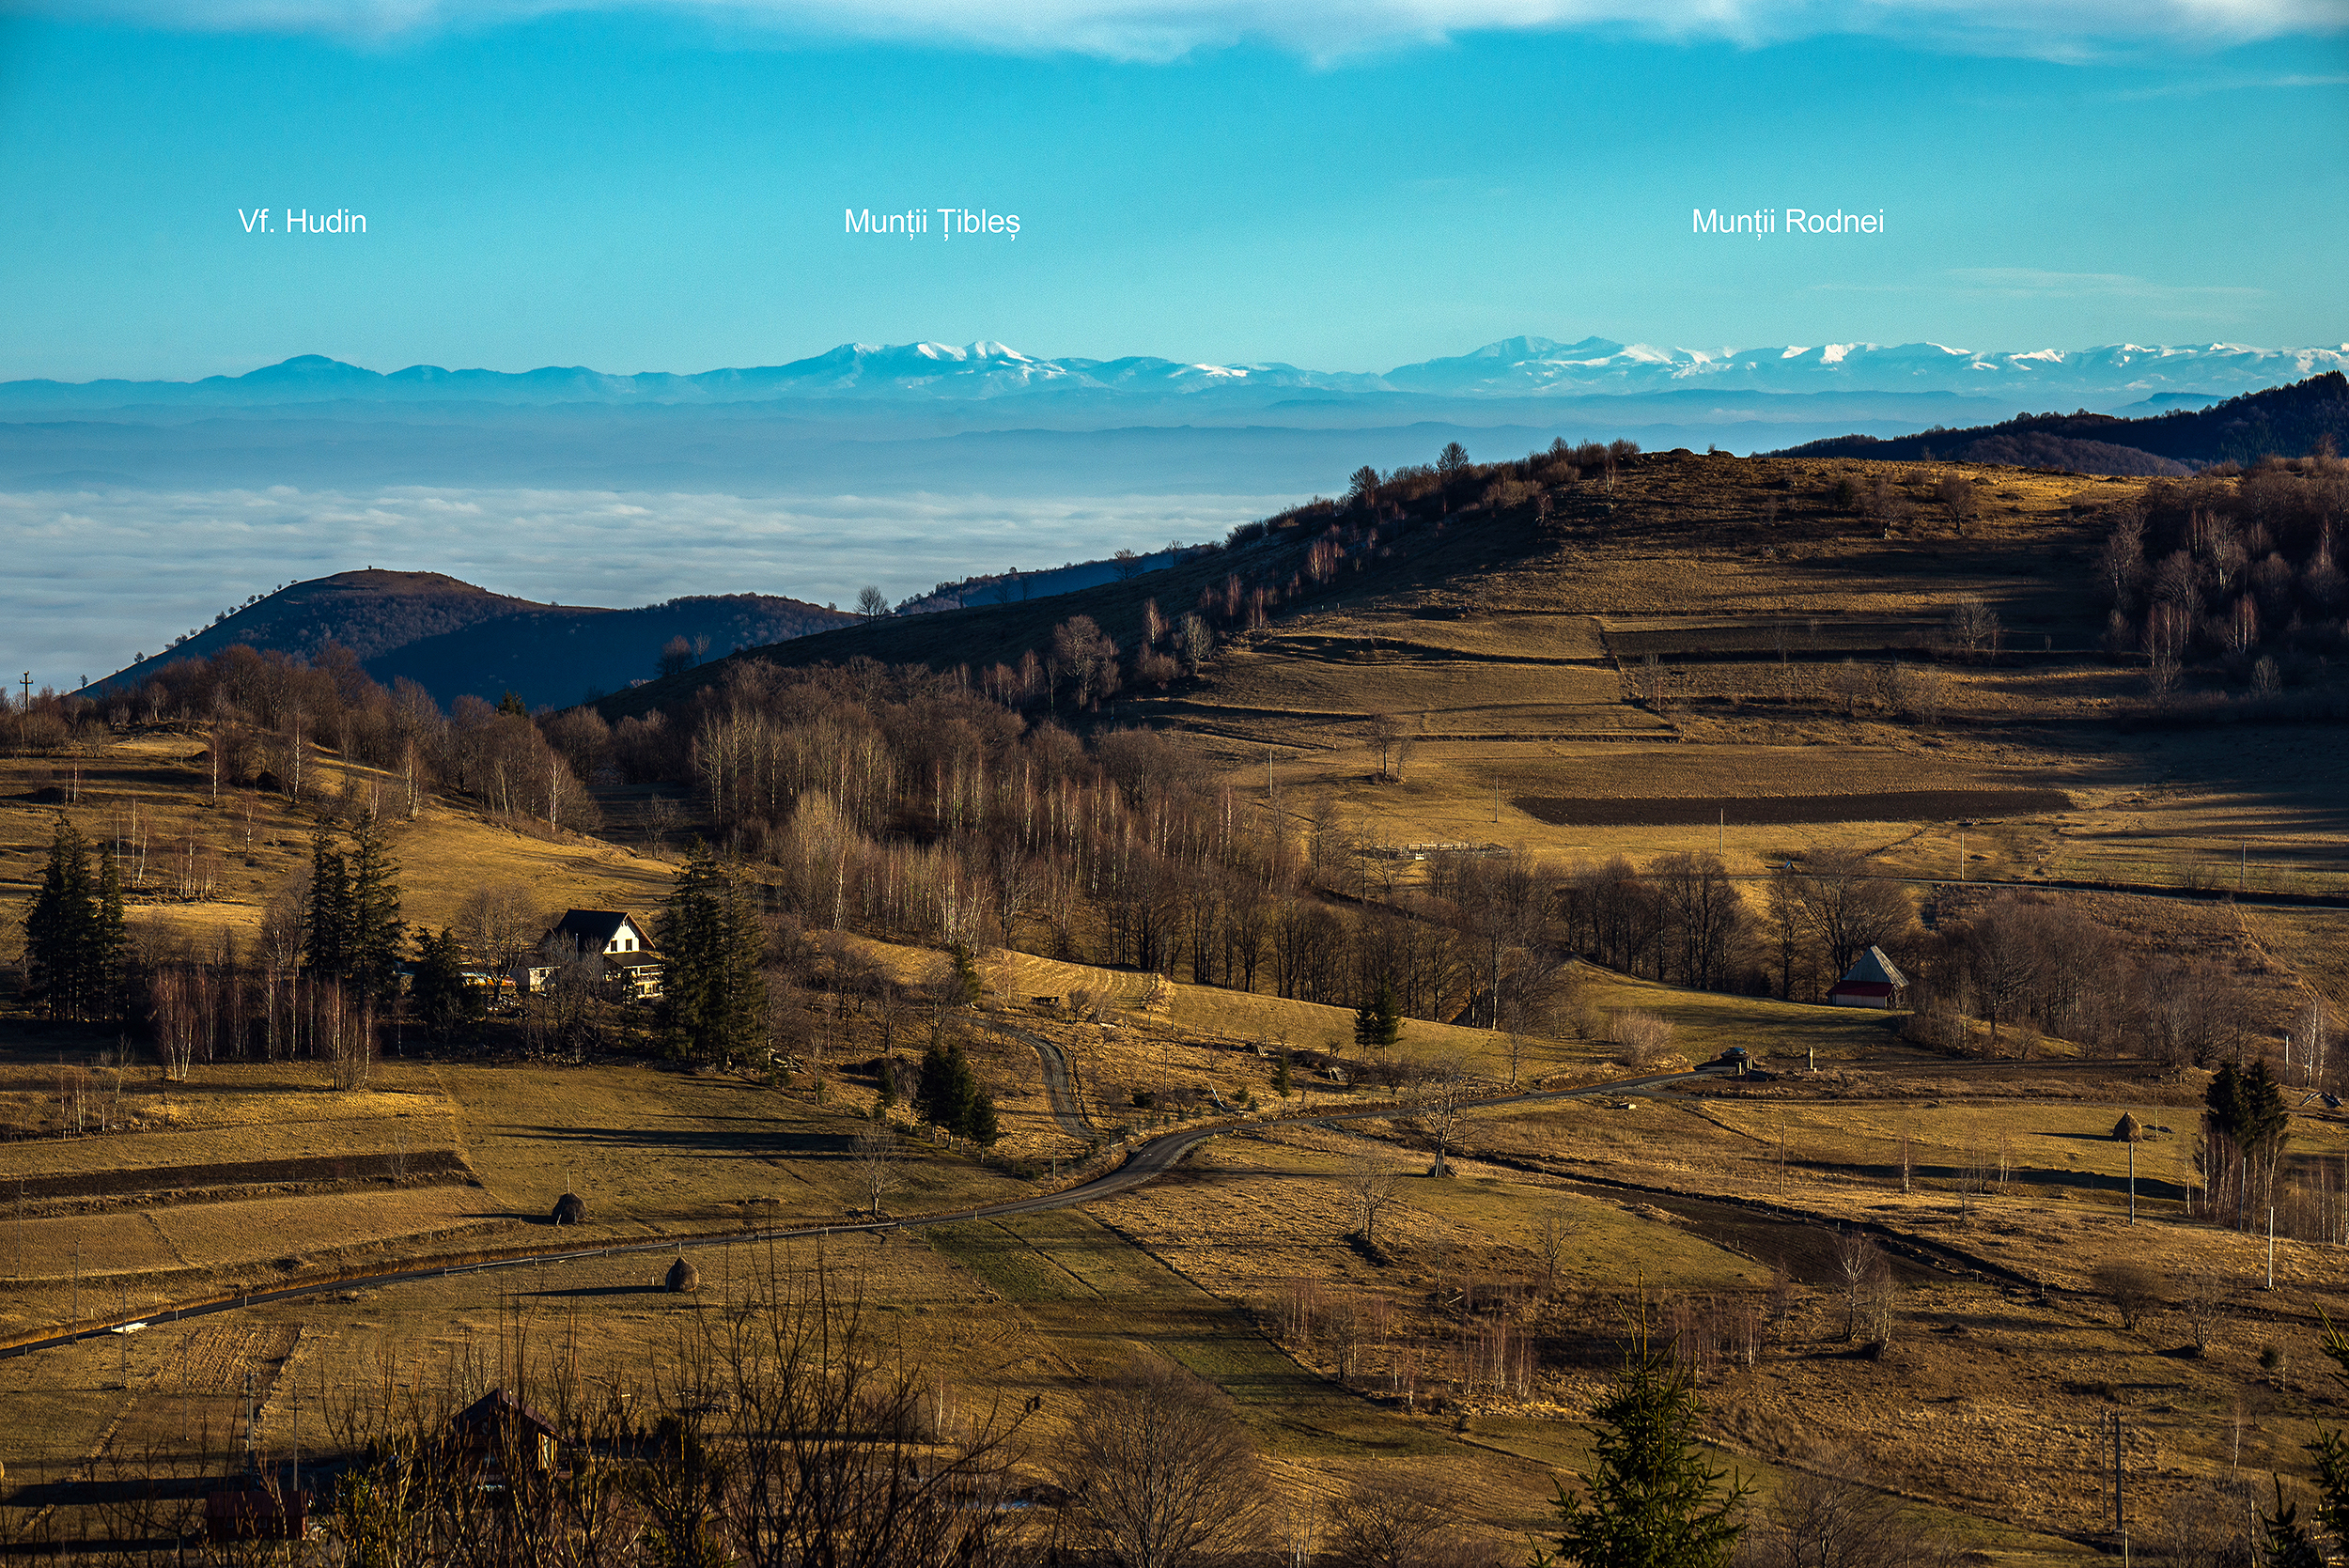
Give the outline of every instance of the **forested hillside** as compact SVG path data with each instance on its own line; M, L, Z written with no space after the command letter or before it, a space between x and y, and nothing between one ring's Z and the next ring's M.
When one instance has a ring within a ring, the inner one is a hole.
M2090 412L2026 414L1998 425L1959 429L1939 428L1887 440L1856 434L1799 445L1773 455L1793 458L1862 458L1879 460L1935 460L2059 468L2083 473L2128 475L2180 475L2208 466L2231 463L2248 467L2265 456L2300 457L2349 444L2349 379L2337 371L2236 397L2210 408L2131 420Z
M632 610L544 604L491 592L443 574L387 571L369 568L287 585L220 613L212 622L95 684L92 691L136 691L177 661L211 657L237 645L314 659L330 645L346 649L381 683L412 680L443 706L471 695L493 702L514 691L529 707L569 706L738 648L770 644L857 621L856 615L787 598L751 594L685 598Z

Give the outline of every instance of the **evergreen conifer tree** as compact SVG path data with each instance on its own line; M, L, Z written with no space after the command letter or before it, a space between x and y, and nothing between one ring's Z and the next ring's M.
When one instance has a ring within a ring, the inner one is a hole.
M1372 1052L1384 1053L1396 1044L1400 1036L1400 1017L1391 983L1381 981L1376 992L1366 997L1357 1009L1354 1021L1355 1046L1366 1056Z
M322 824L313 835L311 877L304 920L303 963L316 977L339 981L349 973L350 958L350 919L351 891L349 867L329 829Z
M948 1041L935 1038L922 1059L915 1106L918 1115L931 1124L961 1134L969 1118L972 1097L979 1091L958 1041Z
M92 1017L103 995L101 918L91 882L87 842L61 813L55 823L40 886L24 915L26 937L25 957L29 988L45 1015L54 1019L81 1019Z
M120 867L116 856L101 849L95 924L96 997L101 1017L120 1017L125 960L128 945Z
M990 1147L998 1141L1000 1130L996 1109L991 1094L972 1081L957 1131L983 1148Z
M703 843L693 843L656 926L655 939L665 965L662 1032L665 1047L674 1055L723 1061L749 1054L763 1037L766 995L759 965L764 954L764 932L748 891Z
M388 855L381 823L371 812L362 817L354 832L350 862L346 934L346 976L355 1002L385 1007L398 995L398 968L405 927L400 917L399 867Z
M1696 1440L1702 1412L1688 1377L1668 1352L1650 1343L1643 1324L1633 1338L1610 1397L1594 1412L1595 1469L1583 1495L1569 1494L1560 1485L1556 1505L1561 1526L1554 1553L1536 1554L1535 1568L1726 1568L1742 1531L1740 1506L1752 1486L1740 1479L1723 1490L1728 1472L1709 1469Z
M949 989L949 1005L970 1007L978 1001L983 991L983 983L971 952L966 943L955 942L949 951L953 965L953 976Z

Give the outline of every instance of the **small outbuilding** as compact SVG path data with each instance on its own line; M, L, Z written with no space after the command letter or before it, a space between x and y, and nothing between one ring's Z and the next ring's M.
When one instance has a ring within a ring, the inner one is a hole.
M498 1488L508 1483L508 1466L517 1473L557 1477L565 1471L565 1444L548 1419L504 1388L493 1389L451 1420L452 1433L463 1461L479 1486Z
M1877 946L1870 946L1830 989L1826 1000L1833 1005L1891 1009L1903 1006L1906 984L1905 977Z

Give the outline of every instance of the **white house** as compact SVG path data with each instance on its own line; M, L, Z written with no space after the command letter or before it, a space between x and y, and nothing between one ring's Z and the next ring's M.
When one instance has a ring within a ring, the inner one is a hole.
M534 953L515 967L514 977L518 990L525 995L542 988L561 968L585 955L598 960L599 977L617 978L639 997L658 997L662 989L663 964L652 951L647 935L629 913L622 911L570 909L541 939Z

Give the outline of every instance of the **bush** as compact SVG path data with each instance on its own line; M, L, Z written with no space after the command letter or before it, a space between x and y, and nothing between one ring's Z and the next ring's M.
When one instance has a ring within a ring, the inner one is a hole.
M2160 1279L2157 1273L2146 1265L2123 1259L2101 1264L2092 1271L2092 1281L2095 1289L2113 1302L2124 1329L2134 1330L2146 1313L2159 1302Z
M1610 1031L1612 1041L1626 1050L1632 1064L1642 1067L1653 1064L1667 1054L1674 1032L1672 1023L1656 1014L1641 1010L1626 1010L1615 1015Z

